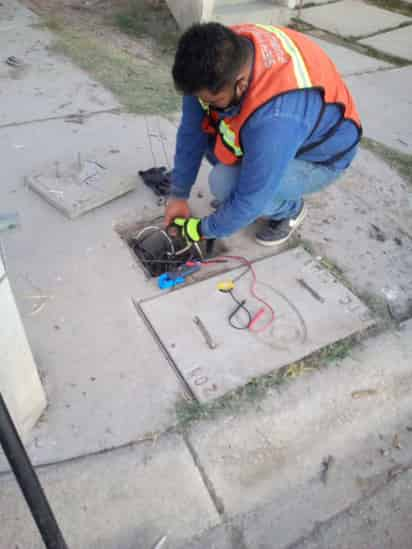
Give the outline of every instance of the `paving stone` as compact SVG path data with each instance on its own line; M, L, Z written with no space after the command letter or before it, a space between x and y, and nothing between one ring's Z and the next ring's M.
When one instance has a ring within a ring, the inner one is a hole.
M345 0L331 4L304 9L301 15L302 20L316 27L341 36L350 37L362 37L385 30L394 28L405 22L412 22L412 19L399 14L370 5L357 0Z
M29 27L19 24L0 32L0 49L2 53L2 61L0 65L0 125L15 123L48 117L65 116L73 113L98 111L116 108L120 105L112 94L93 81L84 71L75 67L68 59L51 55L48 49L53 40L53 35L43 29ZM23 67L14 68L4 62L10 56L14 56L23 61Z
M382 51L387 54L396 56L405 59L412 60L412 26L408 26L406 27L382 34L366 39L359 41L363 44L373 47L374 49Z
M177 549L181 547L183 540L217 524L219 517L190 454L180 437L170 436L154 442L137 445L103 455L78 460L72 463L44 468L39 471L40 479L70 548L77 549L121 549L151 548L162 536L168 535L166 548ZM9 476L1 476L0 483L1 548L22 547L29 549L44 549L14 479Z
M314 41L319 44L334 62L342 76L348 76L368 72L372 72L381 69L394 67L389 63L361 54L350 49L332 43L322 39L311 36Z
M412 410L409 394L412 384L410 367L412 323L408 322L397 332L387 333L365 342L340 363L340 368L332 367L308 374L273 389L265 399L246 405L235 414L230 414L194 425L189 435L190 443L228 517L242 516L234 521L245 534L247 547L270 547L269 538L276 532L277 547L284 547L311 531L317 522L327 519L386 482L389 469L410 463L412 456L412 440L406 429ZM394 433L399 433L402 448L393 448ZM326 474L322 464L329 455L333 456ZM266 538L266 545L258 543ZM259 532L261 537L252 542Z
M412 67L409 66L390 70L390 72L385 71L369 74L347 77L347 83L356 101L364 128L364 134L388 146L408 154L412 154L412 128L410 122L410 114L412 91Z
M275 316L273 326L259 333L233 329L227 319L235 307L231 297L216 290L217 283L224 277L213 278L164 296L141 303L142 309L192 391L200 401L207 401L218 397L246 383L252 378L257 377L300 359L316 350L365 328L372 322L366 307L327 272L303 249L298 248L258 262L254 266L258 282L257 293L274 308ZM250 277L244 277L236 283L235 295L240 299L247 299L252 315L256 315L262 304L250 297ZM210 349L194 320L195 315L199 317L209 331L216 345L216 349ZM270 318L266 308L266 313L255 328L261 331ZM235 320L241 327L249 320L240 314ZM224 279L235 279L239 271L225 274ZM165 310L175 311L173 316L165 316ZM189 341L194 350L188 348Z

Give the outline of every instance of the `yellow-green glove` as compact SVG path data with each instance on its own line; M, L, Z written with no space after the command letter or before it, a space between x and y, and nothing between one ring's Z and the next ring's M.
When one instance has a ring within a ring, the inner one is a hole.
M191 242L199 242L201 238L201 233L200 229L201 219L192 217L188 218L175 218L173 223L181 229L181 233L183 237L187 240Z

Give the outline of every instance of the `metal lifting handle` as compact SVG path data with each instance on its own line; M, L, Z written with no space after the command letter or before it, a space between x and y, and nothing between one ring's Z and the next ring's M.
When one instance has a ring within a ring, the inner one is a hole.
M10 464L12 470L21 489L47 549L68 549L50 506L35 471L19 436L0 391L0 444Z

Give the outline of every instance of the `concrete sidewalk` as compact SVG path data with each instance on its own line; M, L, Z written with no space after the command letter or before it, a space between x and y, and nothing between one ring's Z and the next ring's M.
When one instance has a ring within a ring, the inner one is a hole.
M286 383L268 394L264 400L244 404L236 415L228 414L197 424L182 434L165 434L156 439L109 452L39 469L40 478L71 548L123 548L148 547L163 535L168 534L168 548L211 549L318 547L313 540L322 539L321 547L328 547L326 540L336 535L333 547L363 547L373 532L375 507L377 516L387 513L386 506L390 500L391 522L385 521L385 531L395 549L408 549L402 542L410 532L410 473L412 466L412 418L410 358L412 354L412 325L410 321L397 330L371 339L341 363ZM42 546L13 478L7 474L0 477L1 548L15 546L30 549L38 549ZM356 521L357 501L361 509L368 509L368 529L361 531ZM352 521L356 546L340 526Z
M177 429L176 406L184 402L186 389L131 302L156 296L159 290L146 279L117 230L162 215L163 208L135 174L154 165L172 166L176 125L158 115L136 116L125 113L115 97L66 58L50 53L51 33L38 25L39 19L15 0L3 0L0 7L0 46L4 56L23 57L27 66L20 72L1 64L0 146L3 153L3 183L0 189L1 212L19 211L21 227L0 235L8 274L49 401L48 409L26 444L71 547L127 548L150 547L161 535L168 534L167 548L244 548L329 547L336 536L343 547L361 547L367 537L388 530L395 549L407 549L408 490L412 460L411 356L412 326L408 320L398 329L388 321L387 308L397 322L412 317L412 244L411 187L388 162L363 148L342 183L308 200L309 215L299 236L307 249L370 307L381 333L355 349L341 364L320 370L269 391L262 401L241 400L236 413L219 414L212 419ZM312 24L311 32L339 67L358 98L366 135L405 153L411 153L409 41L410 19L384 11L373 19L368 5L358 1L352 8L362 10L353 33L346 22L342 34L356 36L356 51L331 36L330 15L349 0L302 10L301 19ZM78 158L110 164L115 156L121 166L118 176L136 178L136 190L71 221L26 186L27 177L52 169L58 172ZM0 548L38 549L42 546L4 458L0 454ZM254 245L250 230L224 242L228 252L258 259L268 252ZM400 37L397 53L376 57L362 54L358 44L381 37L376 47L388 48L383 38L390 32ZM203 165L193 199L195 211L203 215L209 211L208 168ZM389 500L394 502L383 527L377 521ZM188 353L197 356L196 343L188 341ZM352 511L366 517L362 523L351 517ZM364 16L368 21L365 33L360 26Z

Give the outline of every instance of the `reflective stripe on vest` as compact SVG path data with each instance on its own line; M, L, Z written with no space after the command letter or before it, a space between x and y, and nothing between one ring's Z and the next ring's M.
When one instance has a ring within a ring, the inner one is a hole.
M209 104L205 102L200 98L198 98L198 100L203 110L207 113L209 113L210 109L210 108Z
M311 88L312 84L306 65L299 50L289 36L279 29L273 26L258 24L256 26L274 34L278 38L286 52L290 55L293 64L295 77L299 88Z
M220 135L224 143L229 147L236 157L242 157L243 153L242 149L236 145L236 134L224 120L221 120L218 127ZM206 114L210 114L210 109L209 104L198 98L198 100L201 106L206 113Z
M281 43L283 48L287 52L291 59L297 84L299 88L312 88L312 83L306 65L299 50L289 36L277 27L260 24L256 26L275 35ZM241 158L244 154L242 148L236 144L236 134L227 122L221 120L219 124L219 132L223 142L234 154L237 158ZM210 105L198 98L200 105L207 115L210 115Z
M243 156L243 152L241 148L236 145L236 134L224 120L221 120L219 126L219 131L224 142L234 153L239 158Z

